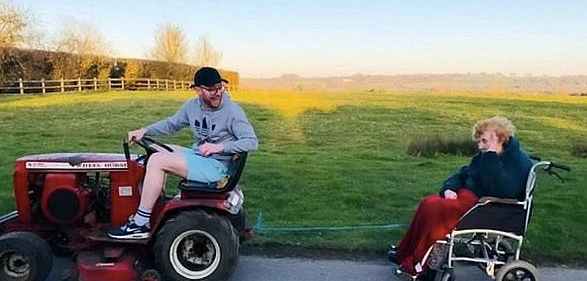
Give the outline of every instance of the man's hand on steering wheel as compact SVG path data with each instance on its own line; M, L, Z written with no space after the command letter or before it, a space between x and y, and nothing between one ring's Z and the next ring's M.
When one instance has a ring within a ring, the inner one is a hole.
M142 147L147 153L147 155L158 152L158 151L162 151L175 152L172 148L167 145L156 140L150 137L145 136L146 130L145 128L141 128L136 130L130 131L128 133L128 142L131 144L136 144Z
M141 140L145 134L146 130L147 129L141 128L136 130L130 131L128 133L128 142L131 143L135 143Z

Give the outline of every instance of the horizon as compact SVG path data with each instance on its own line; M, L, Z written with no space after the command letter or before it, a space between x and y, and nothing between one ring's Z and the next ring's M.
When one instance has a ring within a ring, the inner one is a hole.
M373 76L444 76L456 75L467 76L467 75L472 76L476 75L483 76L502 76L506 78L554 78L577 77L587 77L587 74L573 74L555 75L541 74L539 75L531 73L508 73L494 72L490 73L486 72L477 72L457 73L459 72L429 73L422 72L420 73L409 73L387 74L380 74L374 73L370 74L360 73L356 73L347 75L331 76L302 76L295 73L285 73L278 76L268 77L251 77L241 76L240 79L277 79L286 78L289 76L296 76L292 78L305 79L325 79L346 78L358 76L364 76L366 77Z
M439 1L410 3L383 1L324 1L320 3L313 1L261 1L256 4L225 1L174 2L161 4L154 1L104 1L89 3L67 0L39 2L33 0L9 1L17 7L28 10L38 23L40 30L48 39L59 33L61 27L69 22L77 22L92 25L100 32L114 52L112 57L148 59L147 53L152 46L156 28L159 24L171 23L179 25L192 45L199 36L207 36L214 47L223 53L223 59L217 67L236 71L245 79L269 79L294 74L304 78L346 77L360 74L368 76L386 75L496 74L541 77L581 76L587 74L587 37L582 29L587 23L581 12L587 9L587 3L579 1L556 3L548 1L520 1L505 4L458 1L443 3Z

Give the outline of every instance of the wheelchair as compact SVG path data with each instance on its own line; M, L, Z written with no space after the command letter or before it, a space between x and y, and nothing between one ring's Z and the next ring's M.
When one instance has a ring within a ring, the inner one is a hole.
M462 262L475 264L491 278L498 281L534 281L539 280L536 267L530 263L520 259L521 249L528 225L532 216L533 204L533 196L536 185L537 173L541 170L562 180L556 169L570 171L569 167L548 161L543 161L539 158L531 157L534 161L528 177L523 200L488 197L480 198L476 205L463 215L455 228L448 234L444 240L438 240L428 250L421 262L416 265L417 275L409 275L397 268L395 274L414 280L455 281L454 267L457 262Z

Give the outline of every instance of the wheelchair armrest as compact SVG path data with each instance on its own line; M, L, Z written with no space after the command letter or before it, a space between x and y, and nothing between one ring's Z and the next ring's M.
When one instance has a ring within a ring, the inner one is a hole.
M502 198L487 196L480 198L478 202L481 203L487 203L492 202L506 204L512 204L516 205L522 203L517 200L518 199L506 198Z

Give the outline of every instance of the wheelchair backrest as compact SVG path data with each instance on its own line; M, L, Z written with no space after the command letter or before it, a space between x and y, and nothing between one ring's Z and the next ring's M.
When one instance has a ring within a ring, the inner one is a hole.
M537 175L536 170L538 167L542 165L541 162L535 162L531 168L528 175L526 185L524 200L525 201L532 198L533 194L536 184Z
M541 167L546 165L550 165L550 162L544 161L533 161L533 164L528 174L525 192L523 200L519 203L523 203L524 209L526 213L526 217L524 226L523 231L523 235L525 235L532 216L533 208L533 196L537 183L537 170Z
M461 218L456 227L457 230L474 229L493 229L513 233L517 235L525 235L532 215L533 207L533 196L537 183L537 175L540 168L548 168L552 163L548 161L533 161L533 165L530 170L527 179L523 201L517 201L523 198L513 199L488 198L489 200L478 203L465 214Z
M530 170L527 179L525 191L522 198L514 199L503 199L499 198L485 197L465 214L461 218L456 227L457 230L474 229L489 229L512 233L523 236L526 232L531 217L533 194L536 184L537 168L540 166L539 163L535 163Z

